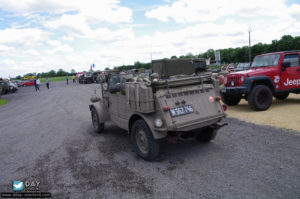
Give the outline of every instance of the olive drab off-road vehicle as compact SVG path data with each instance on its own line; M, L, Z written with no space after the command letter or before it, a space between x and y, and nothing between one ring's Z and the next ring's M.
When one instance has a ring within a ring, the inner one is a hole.
M195 71L203 71L203 66L196 60L179 60L157 60L152 62L152 68L153 72L148 79L144 74L133 78L132 74L102 74L101 82L99 91L91 98L92 104L89 105L91 113L94 130L99 133L103 132L105 122L111 121L116 125L123 129L127 130L131 136L133 145L137 154L147 160L154 160L159 154L159 141L165 138L175 139L193 137L202 142L207 142L213 139L216 135L218 129L226 124L218 124L225 117L224 106L220 105L219 84L218 80L209 73L203 72L195 75Z

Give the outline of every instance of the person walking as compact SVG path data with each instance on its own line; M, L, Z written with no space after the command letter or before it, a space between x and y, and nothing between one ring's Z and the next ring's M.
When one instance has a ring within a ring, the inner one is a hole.
M68 86L68 75L66 75L66 83Z
M36 91L40 91L39 90L40 81L39 78L37 78L36 83Z
M73 83L76 83L76 76L74 74L72 78L73 79Z
M35 89L37 92L37 84L36 83L37 79L35 77L34 82Z
M49 81L50 83L48 76L46 79L46 86L49 90Z

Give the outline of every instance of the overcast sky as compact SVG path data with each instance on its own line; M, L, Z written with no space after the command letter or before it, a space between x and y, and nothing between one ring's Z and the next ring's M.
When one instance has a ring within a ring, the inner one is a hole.
M91 64L95 64L96 68L100 70L106 68L126 64L132 64L136 61L149 62L151 58L158 59L178 55L184 55L188 53L198 54L212 48L214 49L243 46L248 44L248 27L252 28L252 43L268 43L286 34L300 36L300 0L174 0L41 0L0 0L0 77L16 76L31 72L47 72L52 69L57 70L61 68L69 72L72 68L77 71L88 70Z

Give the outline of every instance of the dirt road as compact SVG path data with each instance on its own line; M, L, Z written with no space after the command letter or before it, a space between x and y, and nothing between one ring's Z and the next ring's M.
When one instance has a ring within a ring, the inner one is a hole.
M46 90L43 86L40 92L35 92L33 88L21 88L19 93L3 96L9 103L0 107L0 192L12 192L12 180L26 181L34 179L40 181L40 191L52 192L53 198L222 198L300 198L300 136L297 132L256 125L239 121L235 119L227 119L229 126L222 128L215 140L209 144L201 144L193 140L186 141L176 144L162 143L162 156L160 161L148 162L138 158L132 150L129 137L126 132L111 124L107 124L105 133L100 135L93 132L88 106L89 102L89 95L97 85L65 85L63 81L51 84L51 90Z
M227 112L231 118L232 117L237 118L241 120L254 123L263 125L267 125L275 127L289 129L297 131L300 133L300 94L296 95L297 94L290 94L286 100L280 100L274 99L272 106L268 110L261 112L257 111L253 111L248 105L247 101L243 100L236 106L232 106L228 107L228 111Z

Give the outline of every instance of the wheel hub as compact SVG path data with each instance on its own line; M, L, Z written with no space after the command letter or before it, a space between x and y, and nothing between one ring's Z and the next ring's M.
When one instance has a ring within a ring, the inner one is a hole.
M146 152L147 154L149 150L148 147L148 140L146 135L142 129L138 129L140 130L137 130L136 134L136 138L137 144L138 146L141 151L142 152L146 154Z

